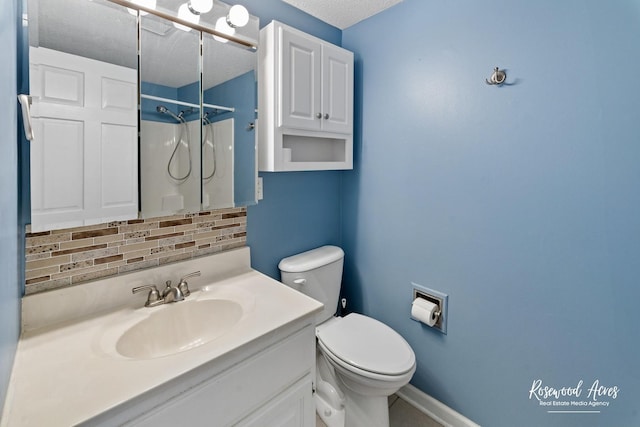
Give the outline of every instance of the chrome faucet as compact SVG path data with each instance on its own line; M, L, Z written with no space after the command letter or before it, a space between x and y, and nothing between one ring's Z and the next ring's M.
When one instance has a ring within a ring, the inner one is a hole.
M188 286L187 279L193 277L197 277L201 275L200 270L186 275L180 279L178 286L174 287L171 285L172 281L166 281L166 286L161 295L156 286L154 285L145 285L132 288L132 293L136 293L144 290L149 289L149 293L144 307L154 307L163 304L182 301L191 294Z
M178 302L184 300L184 296L182 292L179 287L171 287L171 282L170 280L166 282L166 286L163 292L163 297L164 303Z
M149 289L149 293L144 307L154 307L165 303L164 299L160 297L160 293L155 285L144 285L142 286L135 287L132 289L132 293L136 293L144 290Z
M149 293L144 307L153 307L167 303L176 302L184 300L184 295L178 287L171 287L171 281L167 281L166 286L162 294L162 296L155 285L146 285L132 288L132 293L136 293L144 290L149 289Z
M182 293L184 297L188 297L190 295L190 291L186 279L193 277L198 277L202 274L201 273L200 271L195 271L197 272L190 273L186 275L180 279L178 287L179 289Z

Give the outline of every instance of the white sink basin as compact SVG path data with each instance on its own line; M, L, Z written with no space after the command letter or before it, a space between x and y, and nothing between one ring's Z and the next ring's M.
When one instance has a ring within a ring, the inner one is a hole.
M122 333L115 345L117 353L128 358L143 359L157 358L183 352L207 343L223 335L239 322L243 314L243 306L237 302L227 299L206 299L202 300L187 300L159 307L149 314L149 316L131 326Z

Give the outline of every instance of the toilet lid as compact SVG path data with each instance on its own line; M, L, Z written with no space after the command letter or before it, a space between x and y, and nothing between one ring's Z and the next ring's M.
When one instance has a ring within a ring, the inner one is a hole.
M322 343L334 356L351 365L367 371L385 375L398 375L403 374L411 370L415 363L415 355L408 343L396 332L386 325L372 318L355 313L351 313L335 322L319 325L316 332L317 337Z

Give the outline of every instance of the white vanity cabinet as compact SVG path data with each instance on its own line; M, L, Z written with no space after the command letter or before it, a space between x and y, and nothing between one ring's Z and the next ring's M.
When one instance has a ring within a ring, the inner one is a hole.
M290 387L278 397L269 402L262 408L256 411L236 425L244 427L262 427L266 426L275 427L280 427L315 426L316 422L315 413L315 404L313 398L309 395L309 390L312 385L309 378L305 378L298 383Z
M260 41L258 110L260 115L259 138L259 170L266 171L352 169L353 107L353 53L278 22L273 21L261 31Z
M145 409L144 414L131 418L125 413L120 415L104 414L96 425L113 425L114 421L121 423L121 419L130 418L122 425L139 427L210 426L248 426L273 427L282 426L315 427L315 406L312 395L312 384L315 373L315 327L309 322L305 327L294 332L276 342L272 339L250 350L243 351L252 355L241 361L230 359L226 362L218 361L217 366L204 366L196 373L177 380L175 386L163 389L162 396L153 396L146 402L140 402L135 407L136 412ZM210 375L226 364L231 366L214 375Z

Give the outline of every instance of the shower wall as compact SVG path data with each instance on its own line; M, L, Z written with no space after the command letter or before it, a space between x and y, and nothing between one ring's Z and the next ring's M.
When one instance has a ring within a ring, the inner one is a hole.
M227 119L207 125L203 130L203 140L201 144L199 121L193 120L187 123L189 138L191 161L191 172L186 180L176 180L168 174L168 165L171 160L171 172L174 177L182 177L188 174L189 166L189 151L186 147L186 133L182 139L183 143L177 150L173 160L171 158L176 143L179 139L182 125L145 120L141 120L140 159L141 203L145 217L167 215L182 211L192 211L200 209L200 180L202 180L202 209L220 209L234 206L233 193L234 166L233 161L234 119Z
M234 119L230 118L207 125L203 130L202 163L202 191L203 209L220 209L234 206Z
M199 144L200 136L199 121L187 122L191 158L189 162L189 152L185 145L187 138L185 133L182 140L184 144L176 151L173 161L171 157L179 138L182 124L163 123L154 121L141 120L140 153L140 163L141 209L145 217L168 215L183 211L198 211L200 206L200 165ZM178 178L187 175L190 161L192 171L185 180L177 180L171 177L168 172L168 167L170 160L172 174Z

